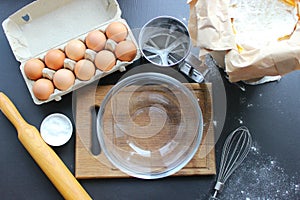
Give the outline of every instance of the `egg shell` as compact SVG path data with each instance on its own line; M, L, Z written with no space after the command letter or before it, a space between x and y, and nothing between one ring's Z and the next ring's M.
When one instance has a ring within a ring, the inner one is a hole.
M115 54L118 60L123 61L129 62L133 60L136 57L137 51L136 45L131 41L127 40L125 41L123 41L117 44L115 50Z
M71 71L67 69L60 69L54 74L53 79L54 86L58 89L64 91L69 89L70 87L74 85L75 80L75 76L72 71Z
M127 27L122 23L117 21L115 22L110 23L106 29L105 33L106 33L107 38L111 39L117 42L117 43L122 41L125 40L128 34L128 32Z
M102 71L106 72L111 70L116 63L116 58L114 54L110 51L106 50L102 50L96 54L95 61L94 61L97 68Z
M95 67L94 63L88 60L84 59L83 59L79 61L75 64L74 72L77 78L83 81L86 81L91 79L94 75L96 70Z
M53 83L49 79L41 78L34 82L32 89L34 95L37 99L42 100L47 100L54 91L54 87Z
M47 52L44 58L45 63L48 68L55 70L61 69L62 68L64 64L65 54L64 52L58 49L52 49Z
M41 60L36 58L32 58L25 63L24 68L24 72L27 77L28 78L32 80L36 80L40 78L42 78L43 74L43 69L45 68L45 64Z
M78 39L73 40L69 41L65 47L65 52L67 57L73 60L78 61L84 58L86 47L84 43L80 40Z
M97 52L104 49L106 42L106 38L105 34L98 30L94 30L94 31L89 32L87 36L86 37L85 41L86 45L88 48Z

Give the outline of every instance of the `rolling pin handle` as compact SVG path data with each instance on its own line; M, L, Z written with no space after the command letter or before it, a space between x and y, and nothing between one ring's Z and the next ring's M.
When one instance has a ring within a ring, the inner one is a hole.
M79 200L92 199L69 170L62 161L53 150L43 140L40 135L39 131L33 126L27 123L22 117L14 105L6 95L2 92L0 92L0 109L4 114L13 124L16 128L18 132L18 137L20 141L28 152L44 172L50 180L62 195L66 199Z
M0 109L3 113L11 122L18 131L22 126L22 125L26 124L25 120L23 118L20 114L19 112L9 98L2 92L0 92Z

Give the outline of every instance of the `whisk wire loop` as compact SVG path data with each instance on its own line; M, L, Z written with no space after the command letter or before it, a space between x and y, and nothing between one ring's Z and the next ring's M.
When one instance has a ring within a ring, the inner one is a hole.
M231 132L225 141L222 151L222 153L220 165L220 170L218 176L217 181L214 188L215 190L214 195L210 198L212 199L216 199L217 194L221 192L226 181L234 171L243 161L246 157L249 152L252 145L252 138L250 133L247 127L243 126L242 126Z

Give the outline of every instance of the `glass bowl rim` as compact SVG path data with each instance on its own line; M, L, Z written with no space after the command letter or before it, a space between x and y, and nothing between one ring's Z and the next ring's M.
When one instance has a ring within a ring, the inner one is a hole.
M106 157L111 163L113 165L121 171L125 173L130 176L143 179L156 179L166 177L174 174L183 168L194 156L198 150L200 146L203 135L203 114L197 99L196 100L195 96L186 86L176 79L170 76L163 74L155 72L142 72L129 76L125 78L120 81L110 89L104 98L100 106L97 116L97 137L100 144L101 149L104 153ZM179 88L186 94L190 96L190 100L193 105L195 105L199 119L198 133L195 134L195 143L193 140L194 147L188 152L186 157L172 168L160 172L150 173L152 172L141 173L131 170L120 162L120 160L115 160L113 154L107 151L106 147L105 142L102 136L102 122L101 118L105 110L105 107L112 96L118 91L122 88L132 84L138 80L146 79L144 78L150 78L151 81L159 80L168 83L170 83Z

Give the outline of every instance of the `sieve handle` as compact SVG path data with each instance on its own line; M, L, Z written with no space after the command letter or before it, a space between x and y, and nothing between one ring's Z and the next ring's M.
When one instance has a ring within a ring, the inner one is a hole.
M209 72L209 70L208 66L193 55L190 53L186 58L184 61L179 64L178 69L179 71L186 75L193 80L198 83L200 83L204 82L205 78L204 79L205 75Z

